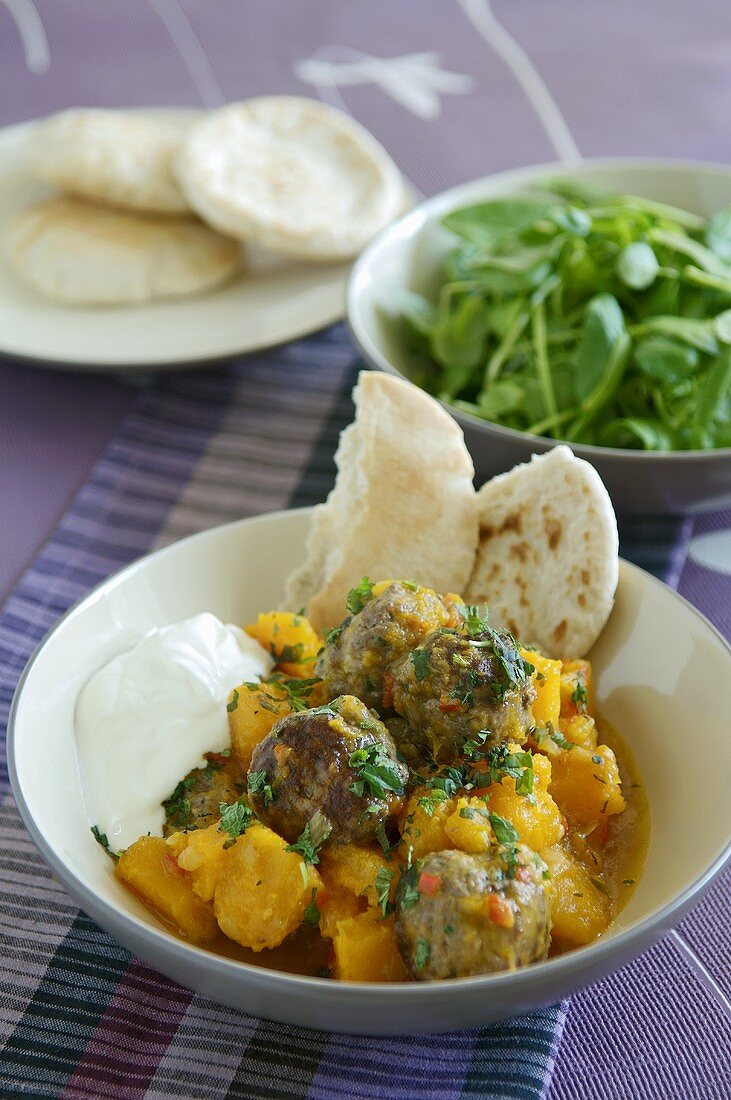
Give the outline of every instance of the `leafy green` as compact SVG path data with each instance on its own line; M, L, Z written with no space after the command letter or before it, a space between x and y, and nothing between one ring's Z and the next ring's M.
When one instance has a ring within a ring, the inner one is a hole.
M231 804L220 802L219 809L221 816L219 824L219 831L227 833L229 838L224 846L228 847L254 823L256 819L254 812L243 796Z
M91 831L95 839L104 849L115 861L119 859L119 854L112 849L105 833L102 833L98 826L95 825L91 827Z
M347 596L346 605L347 610L352 614L358 614L372 597L373 588L373 584L368 577L363 577L357 586L349 591Z
M286 846L286 851L298 853L307 864L317 864L319 860L319 850L332 831L332 826L328 819L318 810L313 815L296 841Z
M464 412L518 430L579 443L653 451L706 449L731 443L731 380L724 366L716 366L725 345L731 346L731 207L707 221L670 205L630 195L611 195L577 180L550 180L533 192L476 204L449 213L442 224L454 235L455 248L444 258L440 284L433 298L404 290L399 302L417 383ZM354 592L358 611L370 594Z
M274 800L274 794L271 785L267 782L268 777L266 771L261 771L248 772L247 783L248 794L262 794L263 804L265 808L271 804Z
M392 793L401 793L403 789L403 781L400 768L379 741L350 753L349 766L356 774L357 778L348 789L358 797L370 796L385 801Z

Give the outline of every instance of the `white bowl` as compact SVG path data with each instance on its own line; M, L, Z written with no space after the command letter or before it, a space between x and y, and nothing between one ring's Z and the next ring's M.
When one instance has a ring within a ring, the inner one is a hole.
M623 562L616 605L603 635L591 654L597 671L599 708L630 741L648 787L653 823L647 869L625 909L608 935L586 948L513 972L460 980L395 985L347 983L295 976L233 961L173 938L115 877L110 861L92 837L82 798L73 721L78 690L94 670L153 629L208 609L226 621L247 622L261 609L278 606L284 577L299 559L311 512L303 510L245 520L194 536L144 558L102 583L63 618L36 651L18 686L9 726L10 770L14 793L26 826L53 872L90 916L131 951L173 979L229 1005L291 1024L372 1035L442 1031L485 1024L547 1004L627 963L669 930L704 893L731 854L731 807L727 791L731 762L731 650L708 622L684 600L644 572Z
M408 379L413 365L401 330L398 291L405 288L429 294L437 287L442 260L455 245L455 237L440 224L446 214L466 205L527 190L550 177L577 178L614 192L630 193L669 203L707 217L731 203L731 170L729 166L677 161L608 158L585 161L570 168L560 164L545 164L504 172L467 183L428 199L387 228L365 249L351 271L347 292L347 312L351 333L366 361L372 366ZM731 505L731 448L701 451L652 452L571 444L575 453L591 462L603 477L618 513L691 513ZM557 441L500 426L448 405L449 412L460 422L476 468L477 484L555 445Z

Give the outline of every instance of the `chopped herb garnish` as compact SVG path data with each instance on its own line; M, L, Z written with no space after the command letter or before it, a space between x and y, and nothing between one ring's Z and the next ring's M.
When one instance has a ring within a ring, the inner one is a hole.
M317 707L309 709L309 715L314 716L318 715L333 719L339 717L339 712L333 703L329 703Z
M533 758L530 752L524 751L510 752L507 743L503 742L482 755L487 765L487 779L489 783L500 782L503 778L510 777L515 781L516 793L526 796L531 796L534 784L534 773Z
M417 886L418 872L416 867L411 864L412 849L410 847L407 853L408 861L406 870L402 873L399 883L396 896L396 906L400 909L410 909L420 900L420 896Z
M588 691L582 679L578 678L572 693L572 701L577 711L584 713L586 711L588 699Z
M430 667L429 660L429 654L427 650L421 648L417 648L411 651L409 658L414 668L414 674L417 681L422 681L428 676Z
M489 821L490 816L487 810L477 807L473 807L465 806L460 809L459 814L460 817L468 820L474 820L480 817L487 821Z
M346 605L347 610L353 615L358 614L372 597L373 589L373 584L367 576L362 578L358 585L349 591L347 596Z
M591 758L592 762L598 765L604 764L603 757L598 754L593 754Z
M239 691L234 688L231 699L228 703L226 709L229 713L233 712L237 709L239 701Z
M267 772L263 770L261 771L249 772L247 780L247 787L249 794L254 795L261 794L265 808L271 804L274 800L274 794L271 786L267 781Z
M408 590L414 592L418 590L420 586L417 582L409 580L402 579L401 582L402 586Z
M340 625L327 631L325 634L325 644L330 645L336 643L351 620L350 617L346 617Z
M319 850L332 831L332 825L318 809L306 825L298 838L293 844L287 845L286 850L298 853L307 864L317 864L319 860Z
M229 839L225 842L224 847L231 847L237 838L244 833L257 820L254 812L243 795L235 802L228 804L223 802L219 804L219 810L221 817L219 824L219 831L227 833Z
M395 871L382 867L378 870L375 882L375 886L377 897L377 903L384 918L388 916L392 911L393 907L389 899L391 887Z
M403 789L403 782L398 765L389 755L381 743L375 743L356 750L349 756L349 765L355 772L358 778L349 786L349 790L359 797L369 796L384 800L394 793L401 793Z
M270 649L272 655L278 664L300 664L313 658L304 659L304 644L300 642L293 644L286 644L279 649L271 642Z
M609 895L609 892L606 886L602 880L594 876L590 876L590 880L593 886L600 892L606 895Z
M497 842L504 848L504 854L506 861L506 874L509 880L514 878L517 864L517 851L516 846L519 840L519 833L513 824L497 814L490 812L489 817Z
M320 911L316 901L317 890L314 886L311 891L311 899L304 913L304 921L313 926L318 926L320 919Z
M475 637L480 635L487 629L488 623L488 609L484 607L481 615L478 605L465 605L457 604L457 611L462 617L466 633L471 637Z
M106 834L101 832L98 826L95 825L91 827L91 831L95 839L114 860L119 859L119 854L112 849L107 838Z
M535 732L533 736L539 744L544 740L550 738L558 748L566 751L570 751L576 747L575 743L565 738L562 733L558 730L549 722L543 730Z
M414 963L415 969L420 970L424 967L429 960L431 954L431 950L429 942L420 936L416 941L414 957Z
M635 880L630 878L631 879L626 879L622 880L622 885L628 886L634 884Z
M444 930L446 935L452 935L454 932L454 926L450 924L446 924Z
M275 685L285 693L286 700L293 710L298 712L309 708L309 699L315 687L322 682L319 677L305 678L296 678L286 677L280 673L273 673L264 683Z

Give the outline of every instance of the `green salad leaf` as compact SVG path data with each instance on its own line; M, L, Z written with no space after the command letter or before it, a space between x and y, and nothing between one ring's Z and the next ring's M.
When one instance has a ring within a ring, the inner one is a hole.
M731 206L707 220L669 205L631 195L612 195L579 180L549 180L529 193L477 203L451 212L442 221L456 244L444 259L437 291L430 297L405 290L398 303L413 367L412 378L437 397L474 416L518 430L579 443L654 451L701 449L728 446L731 439L731 379L726 352L731 346Z

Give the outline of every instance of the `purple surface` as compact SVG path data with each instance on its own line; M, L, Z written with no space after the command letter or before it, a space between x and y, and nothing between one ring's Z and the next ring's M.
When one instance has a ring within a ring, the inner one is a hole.
M62 374L6 361L0 363L0 604L4 601L18 576L36 554L88 473L98 455L115 430L131 402L135 390L109 377L90 377L78 374Z
M386 144L412 182L426 194L494 170L556 158L555 150L513 74L468 18L489 15L489 6L476 0L373 0L366 6L327 0L271 0L265 5L242 5L239 0L128 0L123 6L91 0L38 0L0 5L0 124L18 121L70 105L207 105L269 91L317 94L295 74L298 63L316 54L344 60L359 50L384 59L428 50L437 54L439 67L472 80L468 94L442 94L433 117L416 114L374 82L342 88L342 102ZM550 88L581 153L679 156L727 161L731 150L730 94L731 16L724 0L619 2L500 0L492 7ZM697 958L691 963L677 940L667 939L639 963L573 999L550 1100L731 1096L728 993L731 969L729 919L729 876L680 929ZM129 405L131 390L121 382L0 365L0 595L32 558ZM711 570L689 560L681 577L681 592L708 613L727 635L731 632L731 548L727 564ZM730 515L705 517L696 524L696 535L731 527ZM37 9L44 30L39 34L27 14Z

